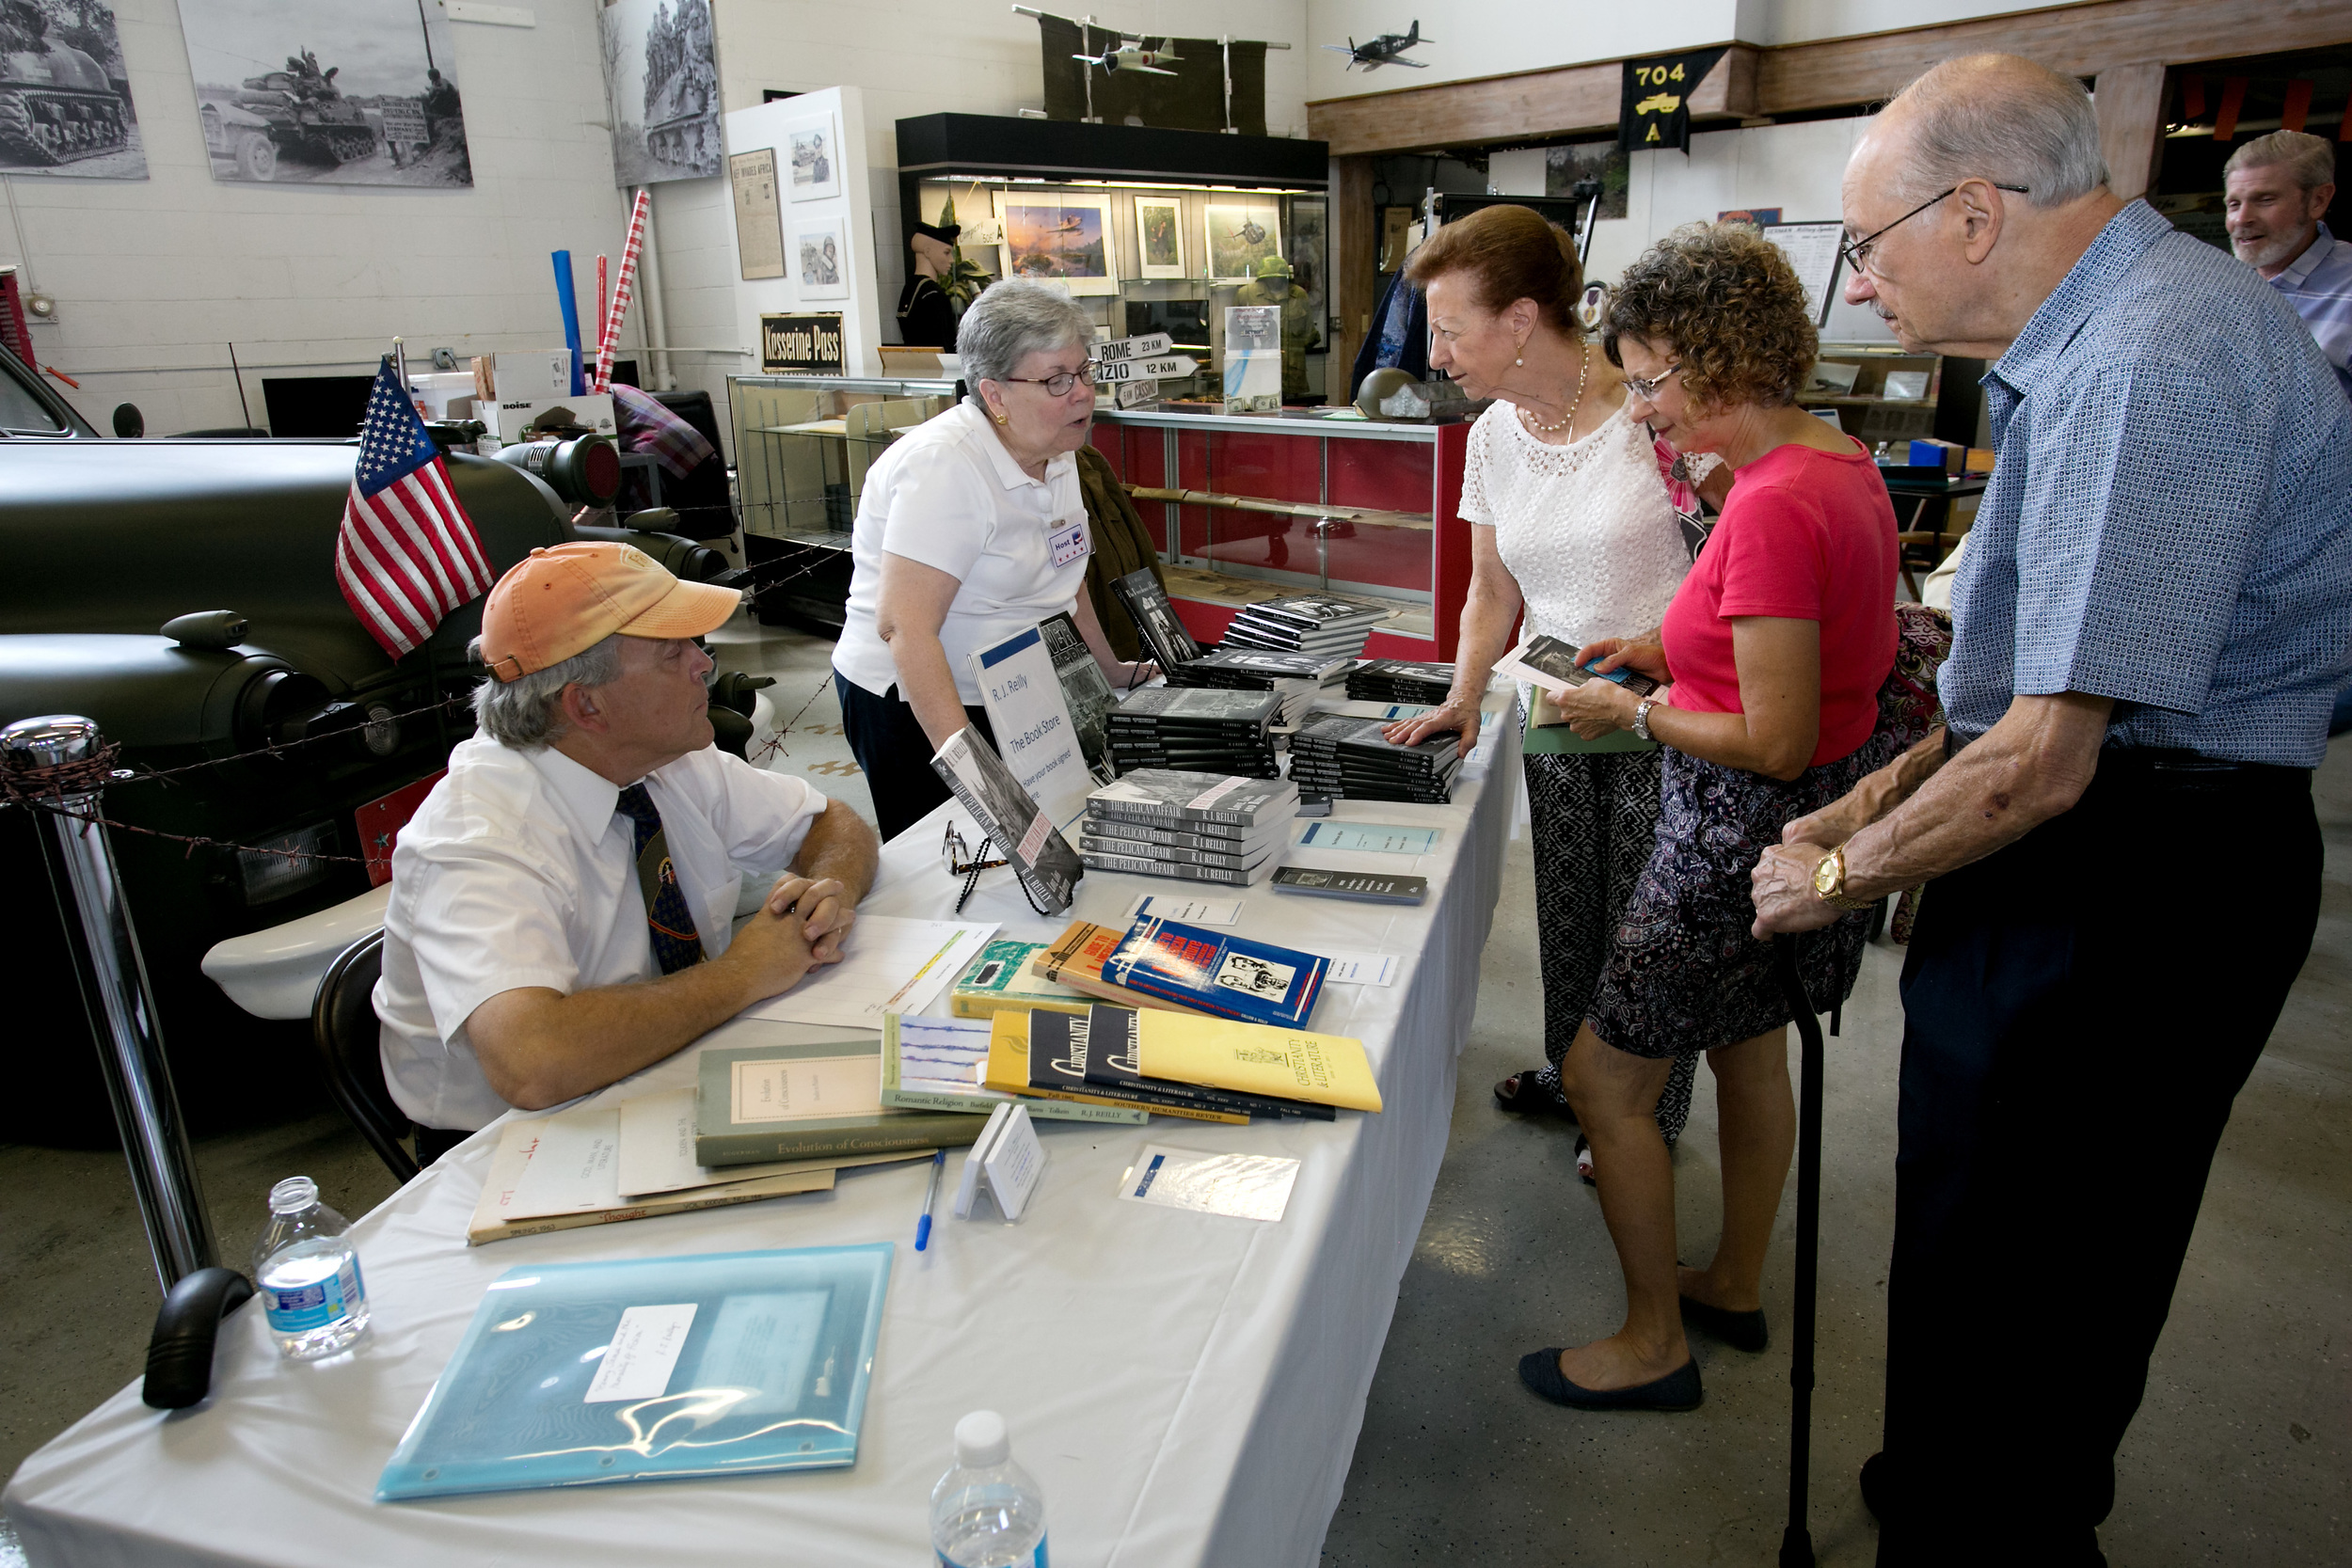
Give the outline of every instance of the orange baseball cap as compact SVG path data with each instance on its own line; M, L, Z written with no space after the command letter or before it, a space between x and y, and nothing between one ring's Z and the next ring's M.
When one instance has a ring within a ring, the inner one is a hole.
M723 625L741 602L739 590L681 580L640 549L618 542L579 542L534 549L498 581L485 600L480 639L483 659L501 683L538 672L581 653L614 634L660 640L703 636Z

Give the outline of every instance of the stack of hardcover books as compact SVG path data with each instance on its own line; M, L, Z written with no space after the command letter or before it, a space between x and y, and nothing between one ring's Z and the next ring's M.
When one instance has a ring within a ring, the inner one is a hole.
M1436 705L1445 702L1454 677L1455 666L1451 663L1376 658L1359 662L1346 676L1346 695L1352 699Z
M1262 882L1269 874L1297 809L1298 788L1289 781L1151 768L1135 771L1091 793L1081 826L1080 859L1090 869L1241 886Z
M1343 679L1353 661L1350 657L1221 646L1216 650L1166 671L1167 685L1175 688L1272 691L1283 697L1280 724L1293 724L1302 718L1316 696Z
M1155 687L1136 691L1108 714L1108 751L1117 775L1141 768L1166 768L1264 779L1279 778L1272 729L1283 707L1282 694L1239 690Z
M1457 735L1450 731L1434 735L1412 746L1400 745L1384 738L1382 721L1327 713L1312 715L1291 737L1291 778L1303 796L1445 804L1451 800L1451 785L1462 764Z
M1389 617L1391 611L1321 594L1304 594L1261 602L1242 610L1226 629L1220 647L1316 654L1353 659L1359 657L1373 627Z

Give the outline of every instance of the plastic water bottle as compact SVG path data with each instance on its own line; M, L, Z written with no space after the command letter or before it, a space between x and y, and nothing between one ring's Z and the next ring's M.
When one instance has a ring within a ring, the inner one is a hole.
M370 1314L355 1248L344 1236L349 1224L341 1214L318 1201L316 1183L309 1177L293 1177L278 1182L269 1193L272 1221L255 1249L254 1275L270 1328L285 1357L310 1361L336 1354L351 1346L367 1327Z
M982 1409L965 1416L955 1428L956 1465L935 1485L930 1499L931 1537L940 1568L1049 1568L1043 1498L1036 1481L1011 1459L1006 1425L999 1414Z

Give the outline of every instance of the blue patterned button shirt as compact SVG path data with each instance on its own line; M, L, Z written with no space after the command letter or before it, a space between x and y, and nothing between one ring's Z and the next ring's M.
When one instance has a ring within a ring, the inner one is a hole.
M1973 740L2005 715L2013 696L2076 691L2116 699L2107 744L2186 750L2219 758L2312 768L2322 759L2334 695L2352 670L2352 406L2337 390L2333 370L2283 297L2235 258L2176 230L2142 201L2119 212L1985 377L1996 460L1954 589L1955 641L1939 686L1955 737Z

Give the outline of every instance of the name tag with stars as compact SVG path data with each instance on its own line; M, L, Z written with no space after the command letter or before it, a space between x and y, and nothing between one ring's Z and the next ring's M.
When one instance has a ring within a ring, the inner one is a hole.
M1087 558L1091 554L1090 539L1084 519L1079 519L1048 534L1052 565L1057 569Z

